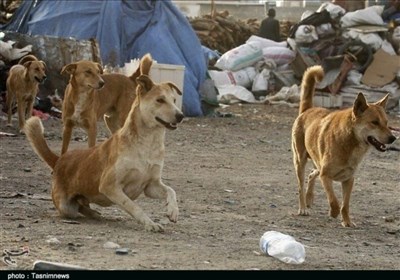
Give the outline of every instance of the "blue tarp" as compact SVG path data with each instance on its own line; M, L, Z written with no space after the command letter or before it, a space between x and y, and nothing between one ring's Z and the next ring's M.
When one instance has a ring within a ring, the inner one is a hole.
M183 105L183 109L186 116L202 116L200 96L198 91L206 76L207 67L200 41L186 18L170 0L88 0L82 1L54 0L50 1L40 0L31 1L25 0L14 14L10 22L1 29L32 35L43 35L61 37L72 37L78 39L86 39L95 38L99 45L103 64L122 65L132 59L141 57L149 52L158 63L181 65L185 65Z

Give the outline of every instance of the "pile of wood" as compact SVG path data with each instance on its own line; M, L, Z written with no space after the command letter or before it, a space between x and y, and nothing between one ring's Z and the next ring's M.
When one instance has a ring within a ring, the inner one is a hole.
M260 22L256 19L239 20L229 15L229 11L227 11L213 13L212 15L204 15L200 17L190 18L189 21L195 31L201 42L201 44L213 50L217 50L221 53L224 53L244 43L250 36L258 33Z
M230 16L228 11L224 11L222 12L217 12L199 17L189 18L192 27L195 31L201 42L201 44L213 50L217 50L222 54L240 45L245 43L248 38L252 35L257 35L260 27L260 21L256 19L250 19L244 20L236 19L232 16ZM280 27L281 39L285 41L288 36L291 27L294 23L287 20L280 20Z
M0 0L0 24L4 24L8 22L12 15L17 9L20 5L22 1L23 0Z

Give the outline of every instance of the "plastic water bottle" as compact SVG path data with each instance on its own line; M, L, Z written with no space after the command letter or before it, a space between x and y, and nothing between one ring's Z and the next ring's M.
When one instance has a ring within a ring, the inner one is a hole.
M286 263L293 264L302 264L305 260L305 249L303 245L295 240L293 237L276 231L268 231L263 234L260 240L260 248L262 252L268 255L276 258Z

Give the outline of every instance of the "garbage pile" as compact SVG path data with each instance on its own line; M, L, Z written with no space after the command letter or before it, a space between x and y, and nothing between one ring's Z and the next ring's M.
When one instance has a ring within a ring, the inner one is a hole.
M283 103L298 107L299 95L299 86L304 71L310 66L318 64L323 65L325 72L325 78L317 87L317 93L314 101L320 106L327 107L343 107L352 106L356 95L360 91L364 93L370 103L378 100L389 92L390 96L387 108L392 109L399 105L400 93L400 24L384 22L382 18L384 6L373 6L352 12L347 12L340 6L328 2L323 4L315 11L306 11L299 22L290 27L287 40L280 42L276 42L253 35L249 36L244 43L225 52L216 59L215 67L209 68L208 73L218 91L218 102L230 104L237 102L257 103L262 102L273 103Z

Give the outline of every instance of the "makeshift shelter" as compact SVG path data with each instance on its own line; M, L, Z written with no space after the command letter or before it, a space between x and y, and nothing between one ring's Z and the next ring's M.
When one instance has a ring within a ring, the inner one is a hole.
M143 0L139 1L129 0L90 0L78 1L56 0L49 1L39 0L30 1L24 0L7 25L0 26L0 30L12 31L32 35L43 35L61 37L70 37L87 40L94 37L98 43L103 65L122 66L132 59L141 57L149 52L158 63L180 65L185 65L184 82L183 109L186 116L202 116L201 103L199 89L206 77L207 67L201 44L189 22L176 6L169 0L158 1L152 0Z

